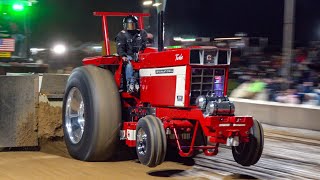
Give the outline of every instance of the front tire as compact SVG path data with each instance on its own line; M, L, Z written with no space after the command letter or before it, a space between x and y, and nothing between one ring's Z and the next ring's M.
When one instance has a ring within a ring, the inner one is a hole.
M249 136L249 142L247 143L240 143L239 146L233 147L232 148L232 153L234 158L237 163L242 165L244 166L248 166L256 164L259 160L262 154L263 149L264 145L264 134L262 126L260 122L254 119L253 121L253 125L251 129L251 133Z
M149 115L140 119L137 124L136 131L136 150L139 161L144 165L148 166L149 167L154 167L161 164L163 162L166 155L167 145L167 141L165 132L162 123L159 118L155 117L151 115Z
M121 111L120 98L117 87L114 81L113 75L107 70L93 66L83 66L73 70L68 80L63 103L63 123L64 139L69 153L73 158L84 161L104 161L109 159L115 151L118 139L118 135L121 125Z

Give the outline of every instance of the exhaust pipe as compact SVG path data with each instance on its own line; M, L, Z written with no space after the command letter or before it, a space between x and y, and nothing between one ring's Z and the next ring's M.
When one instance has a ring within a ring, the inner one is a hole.
M158 50L159 52L164 50L164 11L160 11L158 14Z

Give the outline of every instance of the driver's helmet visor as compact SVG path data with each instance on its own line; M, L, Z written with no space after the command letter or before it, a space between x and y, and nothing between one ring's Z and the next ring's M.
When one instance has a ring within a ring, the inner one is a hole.
M138 28L136 23L132 22L127 22L129 23L125 23L125 26L126 30L136 30Z

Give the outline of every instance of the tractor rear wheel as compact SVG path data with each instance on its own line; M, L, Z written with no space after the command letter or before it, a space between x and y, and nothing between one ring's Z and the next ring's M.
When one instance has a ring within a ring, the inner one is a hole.
M136 150L139 161L144 165L151 167L154 167L161 164L163 162L166 155L167 145L167 141L166 136L163 125L159 118L155 117L151 115L149 115L140 119L137 124L136 131Z
M242 165L244 166L248 166L256 164L260 158L261 157L264 145L264 134L262 126L260 122L254 119L252 128L250 129L251 133L249 135L249 142L245 143L240 143L239 146L233 147L232 148L232 153L234 158L237 163Z
M68 80L63 103L63 128L65 141L69 154L76 159L86 161L104 161L110 159L116 148L118 139L118 135L121 125L121 109L120 98L117 87L115 83L113 75L107 70L93 66L83 66L73 70Z

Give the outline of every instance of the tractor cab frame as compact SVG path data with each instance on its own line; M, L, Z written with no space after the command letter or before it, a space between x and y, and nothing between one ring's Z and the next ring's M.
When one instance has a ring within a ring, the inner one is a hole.
M231 62L231 50L227 48L221 49L211 46L199 46L171 49L166 49L162 47L154 48L148 48L139 53L138 61L132 63L134 70L138 73L140 88L138 93L130 94L120 89L124 82L123 73L123 63L120 57L115 55L110 55L109 40L107 17L112 16L119 16L136 15L140 21L140 27L143 28L143 17L149 16L148 14L134 13L97 12L93 14L102 17L103 31L107 56L92 57L83 59L84 67L76 68L69 78L65 94L64 105L63 123L66 143L71 156L81 160L90 161L109 159L114 148L109 142L114 142L118 140L124 141L127 146L136 148L139 160L142 164L152 167L159 165L164 161L167 151L171 151L183 157L191 157L201 152L208 156L217 155L219 144L225 144L232 147L232 151L235 161L241 165L248 166L255 164L260 158L263 147L263 132L261 124L250 116L235 116L235 105L227 98L228 76L229 66ZM81 145L81 140L77 143L71 142L75 135L87 141L90 139L90 149ZM82 97L77 100L79 107L84 107L84 111L79 108L72 108L75 90ZM102 137L96 137L102 132L111 137L106 144L100 145L107 140L96 140ZM81 132L71 125L73 121L81 128ZM160 13L158 22L163 22L163 13ZM162 34L162 23L160 23L159 34ZM96 127L97 122L100 125L106 123L106 127L101 126ZM91 135L87 135L90 130L94 130ZM86 126L95 127L89 130ZM105 87L101 86L106 83ZM82 112L83 116L79 116Z

